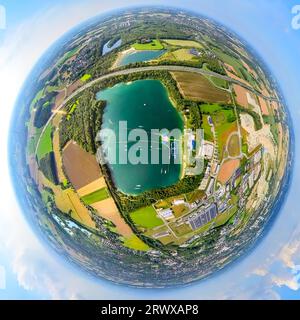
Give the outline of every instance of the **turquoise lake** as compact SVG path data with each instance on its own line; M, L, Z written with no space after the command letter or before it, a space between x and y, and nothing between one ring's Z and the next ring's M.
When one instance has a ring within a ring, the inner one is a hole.
M166 50L140 50L142 51L137 51L130 53L126 54L121 60L119 63L119 66L124 66L129 64L138 62L149 61L155 59L156 59L162 55L165 51Z
M180 157L181 149L181 144L177 142L176 153L173 148L169 155L171 160L169 164L162 164L161 155L158 164L150 164L151 152L155 148L161 151L162 145L161 139L158 143L153 143L150 140L151 129L166 129L171 130L177 128L182 132L184 126L182 117L177 111L169 99L167 90L161 82L157 80L139 80L129 83L122 83L110 88L98 92L97 100L107 100L107 105L104 111L102 129L110 129L114 131L116 135L116 143L104 141L103 142L108 150L116 150L117 155L121 151L128 155L129 149L137 142L125 142L119 138L119 121L127 121L127 133L132 129L144 129L148 136L148 141L141 140L142 148L148 149L148 156L149 164L121 164L118 156L116 163L109 163L110 170L116 187L123 192L129 194L138 194L151 189L173 185L179 180L181 173L181 165L174 163L174 158Z

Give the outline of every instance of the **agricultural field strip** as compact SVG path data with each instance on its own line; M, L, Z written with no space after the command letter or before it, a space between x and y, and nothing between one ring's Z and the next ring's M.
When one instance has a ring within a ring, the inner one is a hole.
M129 74L147 71L156 71L154 70L161 71L163 70L168 71L182 71L198 73L204 75L214 76L231 82L239 85L269 101L274 101L279 102L278 99L274 98L267 97L257 91L251 87L247 86L243 83L239 81L223 75L214 72L192 67L178 66L148 66L144 67L140 67L123 70L112 72L101 76L87 83L79 88L75 91L69 96L56 108L56 112L63 108L70 100L77 96L77 94L91 87L97 83L103 80L108 79L112 77ZM43 134L48 125L52 120L56 113L53 113L43 128L36 147L35 154L37 153L38 147L40 142L40 138Z

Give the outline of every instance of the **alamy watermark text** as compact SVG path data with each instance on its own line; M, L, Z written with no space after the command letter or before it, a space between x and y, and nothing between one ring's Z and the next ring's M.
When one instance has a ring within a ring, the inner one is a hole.
M300 3L299 5L295 5L292 9L292 13L294 16L291 23L293 29L295 30L299 30L300 28Z

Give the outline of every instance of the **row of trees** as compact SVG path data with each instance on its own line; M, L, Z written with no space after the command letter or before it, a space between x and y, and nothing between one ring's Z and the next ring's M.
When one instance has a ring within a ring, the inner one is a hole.
M133 196L124 194L120 192L116 192L115 194L122 212L128 213L138 209L145 206L150 205L158 200L180 195L186 193L193 191L198 188L200 184L203 177L200 175L196 176L187 176L180 180L175 184L168 187L150 190L142 193L143 194Z

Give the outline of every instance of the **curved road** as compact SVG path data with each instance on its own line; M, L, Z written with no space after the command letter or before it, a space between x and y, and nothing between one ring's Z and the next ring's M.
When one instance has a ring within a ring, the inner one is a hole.
M151 71L181 71L197 73L206 76L213 76L227 81L233 83L237 84L269 101L278 101L278 99L265 96L256 90L242 82L227 76L218 74L214 72L201 69L193 67L182 66L168 65L160 65L156 66L149 66L133 68L116 71L103 75L91 81L79 88L75 91L62 102L51 116L44 127L42 131L38 140L36 148L35 153L36 154L40 141L45 129L52 119L57 111L61 109L71 100L79 93L92 86L99 82L109 78L122 75L126 75L140 72Z

